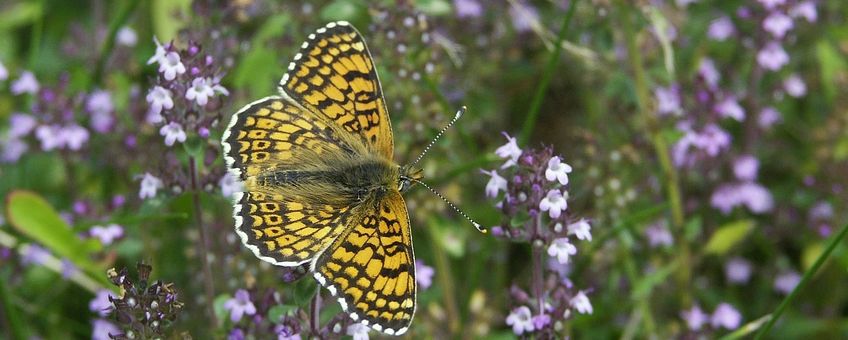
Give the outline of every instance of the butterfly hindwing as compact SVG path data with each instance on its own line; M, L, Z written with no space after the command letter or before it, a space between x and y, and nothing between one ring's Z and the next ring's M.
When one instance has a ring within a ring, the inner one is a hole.
M340 303L353 319L364 323L379 331L397 335L402 334L407 331L415 310L416 290L414 258L408 214L405 203L399 192L391 191L372 208L362 214L361 222L352 224L318 259L314 267L316 279L338 298Z
M388 159L393 158L393 139L390 121L376 70L369 51L360 33L345 21L331 23L311 34L289 66L287 73L280 82L282 92L305 106L323 114L347 131L359 135L379 154Z

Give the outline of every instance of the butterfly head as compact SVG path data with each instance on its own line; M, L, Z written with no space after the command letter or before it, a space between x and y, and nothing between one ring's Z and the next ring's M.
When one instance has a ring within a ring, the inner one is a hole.
M416 167L412 165L405 165L400 167L398 182L398 189L400 192L404 192L410 188L414 184L419 180L423 179L422 169Z

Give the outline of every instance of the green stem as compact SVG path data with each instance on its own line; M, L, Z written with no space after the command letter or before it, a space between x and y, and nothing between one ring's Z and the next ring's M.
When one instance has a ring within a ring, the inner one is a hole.
M799 292L815 274L836 247L848 233L848 223L846 223L839 232L830 242L825 250L821 253L812 266L804 274L801 280L798 284L783 300L779 305L766 324L755 336L755 340L760 339L772 328L774 324L780 317Z
M214 278L208 258L209 254L209 235L202 220L202 211L200 194L202 190L198 184L198 179L199 175L197 167L198 160L193 156L189 156L190 178L191 192L194 212L193 213L200 237L199 246L199 255L202 267L207 310L208 316L213 326L218 327L218 322L214 310Z
M124 6L112 22L110 23L106 37L96 63L92 80L89 84L89 91L101 83L104 69L114 46L115 38L119 29L124 26L129 17L134 11L140 1L138 0L131 0L126 2Z
M652 143L654 151L658 158L665 182L666 195L670 205L672 228L676 233L676 238L681 241L678 255L681 261L676 277L678 282L684 305L690 305L690 296L688 292L691 265L690 250L687 242L685 242L684 217L678 174L670 159L668 144L660 132L659 122L649 108L650 99L647 76L643 65L642 54L637 45L636 28L633 22L633 13L639 13L638 8L628 6L625 1L619 1L620 13L623 32L625 36L629 62L633 73L637 105L641 119L640 125L645 131Z
M445 312L448 323L447 331L452 335L459 335L461 330L461 321L458 311L456 294L454 285L454 281L448 257L440 243L438 241L440 236L436 226L431 223L428 228L431 247L434 256L436 277L442 290L442 295Z
M532 133L537 121L542 102L544 98L557 65L562 51L562 43L564 39L571 20L575 11L577 0L571 0L570 4L559 31L551 54L545 67L543 75L532 100L531 105L519 137L519 144L525 144Z

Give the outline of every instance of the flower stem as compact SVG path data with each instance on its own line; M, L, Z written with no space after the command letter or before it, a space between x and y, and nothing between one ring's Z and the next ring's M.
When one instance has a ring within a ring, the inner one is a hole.
M202 221L202 214L200 196L200 189L198 185L198 181L197 161L193 156L189 156L189 166L192 196L195 221L197 225L200 237L199 249L200 248L199 256L201 260L203 271L207 310L208 316L215 327L218 325L214 310L214 285L212 271L208 259L209 250L208 237L205 224Z
M658 159L665 182L666 195L670 205L672 228L676 233L680 250L678 254L681 264L678 268L677 277L679 291L682 295L683 305L690 305L689 285L690 279L690 252L688 244L685 240L684 215L677 172L670 159L668 143L661 134L659 123L648 107L649 99L648 81L643 65L641 52L637 45L636 29L633 22L633 13L639 13L638 8L628 6L626 1L619 1L620 13L622 28L626 41L629 62L633 73L637 105L641 119L640 124L651 141Z
M318 333L320 328L319 322L321 297L321 291L320 286L314 296L311 302L310 311L310 331L314 337L319 337Z
M537 121L542 102L548 88L561 54L563 41L571 20L575 11L577 0L571 0L570 4L559 31L550 56L546 65L540 81L533 98L525 121L518 139L521 144L526 143L532 133Z
M808 282L823 264L837 246L845 237L848 232L848 223L846 223L839 232L830 242L827 247L818 257L814 263L804 274L801 280L791 292L783 300L778 306L766 324L755 336L755 340L763 338L773 326L774 324L788 306L794 299L798 293Z

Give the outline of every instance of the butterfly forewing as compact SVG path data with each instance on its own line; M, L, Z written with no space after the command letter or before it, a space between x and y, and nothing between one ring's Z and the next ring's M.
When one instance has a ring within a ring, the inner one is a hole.
M390 334L402 334L407 330L415 310L415 293L416 289L413 252L408 214L403 198L398 191L390 191L380 202L365 212L360 222L352 224L320 257L315 267L316 279L338 297L340 303L353 319L368 324L377 329Z
M360 33L346 22L333 22L309 35L308 39L301 47L300 51L289 65L288 71L280 83L283 93L291 97L297 102L322 114L334 121L345 130L361 136L379 154L391 161L393 154L393 139L391 125L376 70L366 45Z

